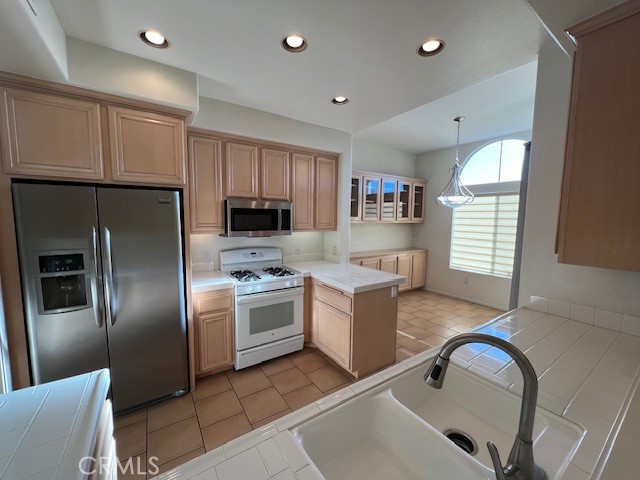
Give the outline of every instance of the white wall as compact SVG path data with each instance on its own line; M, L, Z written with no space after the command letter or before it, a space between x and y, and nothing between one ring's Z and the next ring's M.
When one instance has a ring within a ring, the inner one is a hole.
M414 154L353 140L353 169L357 170L410 177L415 177L416 155ZM412 246L413 225L391 224L351 224L350 252L357 252L396 248L407 248Z
M508 309L511 280L492 276L450 269L449 264L453 210L436 204L434 198L446 185L450 177L450 170L455 157L455 147L419 155L416 162L416 176L428 179L425 224L414 226L413 247L429 249L426 289L500 309ZM460 145L460 156L461 162L477 149L496 140L507 138L530 140L532 132L526 131L484 141Z
M218 252L223 249L257 245L277 246L282 248L285 256L293 255L296 247L301 249L300 260L313 257L330 259L334 261L347 262L349 251L349 193L352 163L352 137L348 133L295 120L281 116L217 100L201 97L199 111L192 126L218 131L334 152L340 154L339 166L338 227L337 232L324 232L295 233L290 237L275 237L259 242L254 239L231 239L210 235L192 235L192 262L200 262L202 250L207 249ZM335 245L336 255L332 253Z
M83 41L75 39L67 38L67 48L70 84L114 94L148 101L192 111L198 110L198 95L197 74Z
M528 302L529 296L533 294L633 315L640 316L640 273L558 264L554 250L563 166L571 74L571 60L554 44L548 44L542 50L539 57L537 86L530 168L530 179L527 205L519 302L523 304Z

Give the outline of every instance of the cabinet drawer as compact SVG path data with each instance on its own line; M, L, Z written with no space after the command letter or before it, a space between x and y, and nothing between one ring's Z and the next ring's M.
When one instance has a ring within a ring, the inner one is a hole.
M224 310L233 310L234 303L231 291L227 290L209 292L196 295L194 301L197 311L201 314L209 312Z
M315 297L336 308L346 313L352 313L352 298L346 295L340 290L328 286L323 284L317 283L314 288Z

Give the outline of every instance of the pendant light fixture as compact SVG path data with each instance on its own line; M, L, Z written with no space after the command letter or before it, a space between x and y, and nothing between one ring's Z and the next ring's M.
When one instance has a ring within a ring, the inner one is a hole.
M455 162L453 166L449 171L451 174L451 178L445 188L436 198L436 203L451 208L455 208L470 203L474 200L474 196L470 190L464 186L460 179L460 173L461 167L459 163L460 125L465 116L458 116L453 119L458 124L457 129L457 137L455 157Z

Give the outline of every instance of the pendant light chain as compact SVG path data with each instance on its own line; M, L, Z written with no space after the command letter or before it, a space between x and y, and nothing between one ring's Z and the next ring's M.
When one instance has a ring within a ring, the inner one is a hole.
M460 181L460 173L461 167L459 163L460 129L460 123L464 120L465 116L458 116L453 119L457 124L457 135L455 157L454 166L448 171L451 172L451 177L445 188L436 198L436 203L446 206L450 208L455 208L469 203L474 200L473 193Z

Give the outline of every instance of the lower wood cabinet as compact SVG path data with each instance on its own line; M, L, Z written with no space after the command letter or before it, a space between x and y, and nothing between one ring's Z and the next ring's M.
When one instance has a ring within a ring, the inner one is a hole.
M346 370L350 372L357 378L364 376L394 363L395 359L397 315L397 298L393 288L389 287L353 294L315 280L313 280L313 302L311 335L312 343Z
M427 250L412 249L405 251L397 251L393 250L385 251L383 255L372 255L368 253L354 253L351 258L350 262L365 267L405 276L406 278L405 282L397 287L401 291L425 287L426 283Z
M211 373L226 369L234 363L234 339L233 290L218 290L212 292L208 292L194 295L194 315L196 358L196 375Z
M305 277L304 282L304 288L303 323L304 343L311 341L311 336L313 309L313 282L311 277Z

